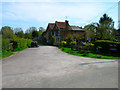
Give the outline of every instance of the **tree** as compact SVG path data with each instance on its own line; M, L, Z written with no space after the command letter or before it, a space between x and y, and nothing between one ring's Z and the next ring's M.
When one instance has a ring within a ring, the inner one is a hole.
M96 32L96 28L98 28L94 25L97 23L91 23L93 24L89 24L85 26L84 27L85 30L89 30L95 32Z
M13 32L13 29L12 28L8 26L5 26L1 28L2 38L9 39L14 37L15 36Z
M83 40L84 42L85 38L85 33L84 32L80 34L75 33L74 35L73 33L73 37L76 41L78 45L82 43Z
M33 31L37 31L37 28L35 27L29 27L26 31L26 33L32 33Z
M42 31L38 31L38 37L42 35L43 32Z
M43 27L39 27L39 31L44 32L45 30Z
M37 31L36 27L29 27L25 32L25 38L27 38L31 39L35 36L31 34L34 32L32 31Z
M24 34L22 28L16 28L14 29L15 35L16 35L21 38L24 38Z
M99 21L100 25L102 25L109 28L114 28L114 22L112 18L110 16L109 18L107 14L104 14L103 17L101 17Z
M32 34L33 39L34 38L38 37L38 31L33 31Z
M95 39L103 40L107 40L105 39L110 40L114 40L115 38L115 34L114 23L113 19L106 14L105 14L100 18L99 23L93 23L85 26L84 28L85 30L89 30L94 32L93 37L95 37Z
M29 33L25 33L24 35L24 39L25 38L31 39L31 35Z
M71 45L69 44L74 41L74 39L72 35L70 34L69 34L66 40L67 41L67 45Z
M114 30L114 22L112 18L110 16L109 18L107 14L105 14L100 18L99 23L99 25L97 25L97 31L96 29L97 38L103 40L103 39L107 39L111 40L115 39L114 32L113 34Z

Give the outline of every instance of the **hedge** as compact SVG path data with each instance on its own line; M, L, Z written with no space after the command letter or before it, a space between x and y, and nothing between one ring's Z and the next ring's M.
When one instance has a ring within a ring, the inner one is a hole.
M16 37L18 38L14 38L9 40L10 39L6 40L8 39L3 39L2 42L2 51L7 51L11 50L10 43L13 43L12 47L14 51L15 50L21 50L22 48L26 48L31 46L31 44L32 40L28 39L20 38Z
M10 49L10 40L8 39L2 39L2 50L5 51L9 51Z
M120 42L116 42L107 40L97 40L94 45L94 50L98 49L96 48L101 48L101 52L106 52L104 53L110 52L110 45L112 44L116 45L116 48L119 53L120 49Z

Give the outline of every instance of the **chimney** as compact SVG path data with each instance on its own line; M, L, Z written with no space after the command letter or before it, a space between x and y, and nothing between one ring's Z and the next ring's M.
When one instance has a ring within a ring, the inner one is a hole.
M69 21L65 20L66 28L67 31L68 29L68 22Z

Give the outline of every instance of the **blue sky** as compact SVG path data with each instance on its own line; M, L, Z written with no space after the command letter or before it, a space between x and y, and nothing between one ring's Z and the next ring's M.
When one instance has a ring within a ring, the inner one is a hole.
M15 2L15 0L10 2L6 1L3 1L2 4L2 13L1 11L2 19L2 26L11 26L12 28L21 27L24 31L28 28L32 26L38 27L36 28L42 27L46 28L48 24L52 22L53 24L56 20L59 21L65 21L65 16L67 16L69 21L70 25L84 26L93 22L98 22L101 16L105 13L106 13L114 20L115 24L115 28L118 28L118 2L119 1L115 0L108 2L104 0L104 2L100 2L92 1L91 2L87 0L83 2L79 1L69 1L69 2L64 0L64 1L57 2L53 0L48 0L43 2L37 1L27 2L29 1L23 2L22 0L18 2Z

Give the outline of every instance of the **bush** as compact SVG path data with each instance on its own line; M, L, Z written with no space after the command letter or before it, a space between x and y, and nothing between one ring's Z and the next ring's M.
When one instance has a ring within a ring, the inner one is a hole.
M8 39L2 39L2 51L9 51L10 49L10 40Z
M75 46L76 45L76 41L74 41L70 42L71 47L72 46Z
M74 37L70 34L69 34L66 40L67 42L67 46L70 47L70 43L74 41L73 38Z
M84 47L80 45L76 45L75 47L78 51L82 50L82 47Z
M14 46L16 47L13 47L14 49L19 50L22 48L32 47L31 46L31 42L33 41L29 39L18 38L10 40L14 42L13 45Z
M2 42L2 51L7 51L11 50L11 48L10 43L14 43L12 45L13 50L20 50L24 48L31 47L31 42L33 41L29 39L25 39L16 37L17 38L9 39L11 40L7 39L3 39Z
M71 43L70 41L70 46L72 50L75 48L76 48L76 41L72 41Z
M61 40L60 45L65 47L67 44L67 42L66 41L62 41Z
M90 43L87 43L84 47L83 45L83 49L86 50L90 50L90 51L94 49L94 44Z

